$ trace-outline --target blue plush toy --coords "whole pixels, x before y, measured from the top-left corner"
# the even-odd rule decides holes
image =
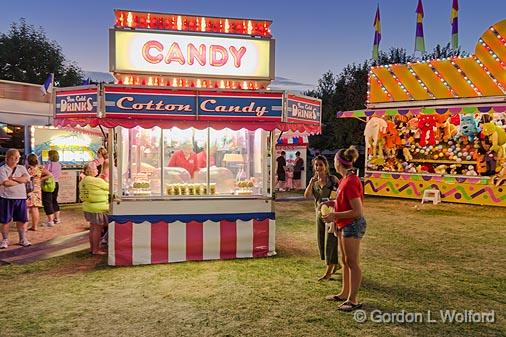
[[[459,135],[462,135],[467,136],[470,142],[473,142],[475,137],[480,131],[478,124],[479,121],[476,119],[471,115],[461,115],[459,133]]]

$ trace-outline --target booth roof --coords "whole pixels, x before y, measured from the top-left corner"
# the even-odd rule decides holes
[[[73,127],[80,126],[82,127],[87,126],[96,127],[100,125],[107,128],[112,128],[118,126],[129,128],[139,126],[143,128],[154,128],[152,127],[169,128],[176,127],[181,129],[192,128],[200,129],[211,128],[219,130],[227,128],[234,130],[239,130],[244,128],[250,130],[262,129],[268,131],[276,130],[297,132],[311,134],[317,134],[321,133],[320,125],[315,125],[300,123],[271,122],[250,122],[246,123],[225,121],[195,121],[173,120],[143,119],[122,119],[106,118],[85,117],[81,118],[54,118],[54,125],[59,127],[68,126]]]
[[[502,20],[489,28],[479,39],[473,54],[467,57],[456,57],[403,64],[382,65],[371,68],[368,80],[368,103],[374,103],[430,100],[443,99],[498,96],[506,94],[506,77],[505,73],[506,55],[506,20]]]

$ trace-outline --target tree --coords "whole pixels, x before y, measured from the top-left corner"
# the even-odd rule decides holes
[[[26,23],[25,19],[20,19],[20,23],[12,23],[8,32],[0,34],[0,79],[31,83],[38,83],[42,84],[46,79],[49,73],[54,73],[55,80],[55,84],[61,86],[69,86],[78,85],[82,84],[83,74],[81,70],[77,65],[66,60],[61,48],[55,41],[50,41],[41,27],[37,29],[33,26]]]

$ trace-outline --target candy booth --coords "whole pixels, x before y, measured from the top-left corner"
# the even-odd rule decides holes
[[[55,124],[71,126],[100,126],[109,130],[108,139],[110,158],[114,158],[109,177],[112,199],[110,204],[108,261],[111,266],[162,263],[194,260],[223,259],[270,256],[275,254],[275,217],[272,201],[275,138],[273,133],[286,132],[320,133],[321,101],[310,97],[268,90],[267,86],[274,77],[274,42],[269,31],[270,21],[190,16],[116,10],[116,27],[111,30],[111,70],[117,79],[117,84],[57,89],[55,106]],[[92,105],[76,104],[73,111],[62,111],[59,96],[81,103],[89,98]],[[87,111],[86,107],[97,105],[97,111]]]
[[[457,57],[404,64],[396,64],[373,67],[369,73],[367,110],[337,112],[338,117],[365,117],[367,122],[364,133],[367,149],[366,171],[364,180],[365,194],[421,199],[424,191],[428,189],[438,189],[443,201],[496,206],[506,206],[506,101],[506,19],[493,25],[481,36],[473,54],[467,57]]]

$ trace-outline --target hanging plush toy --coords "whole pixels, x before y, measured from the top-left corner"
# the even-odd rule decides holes
[[[490,139],[488,140],[492,143],[491,150],[496,152],[498,159],[504,157],[504,151],[503,147],[506,143],[506,131],[499,126],[492,122],[482,124],[482,133]]]
[[[424,115],[419,117],[418,118],[419,122],[418,123],[418,127],[420,130],[420,146],[431,145],[436,145],[436,132],[437,118],[433,115]]]
[[[379,134],[387,129],[387,122],[381,118],[375,117],[371,117],[367,123],[364,131],[365,141],[369,152],[372,157],[376,157],[377,155]]]
[[[394,156],[397,146],[401,145],[401,140],[398,132],[395,125],[392,121],[388,121],[387,124],[387,128],[385,132],[380,134],[385,140],[385,145],[386,151],[388,156]]]
[[[473,142],[476,135],[480,132],[480,128],[478,126],[478,120],[473,117],[475,116],[469,115],[462,115],[460,121],[460,125],[459,134],[462,135],[467,136],[470,142]]]

